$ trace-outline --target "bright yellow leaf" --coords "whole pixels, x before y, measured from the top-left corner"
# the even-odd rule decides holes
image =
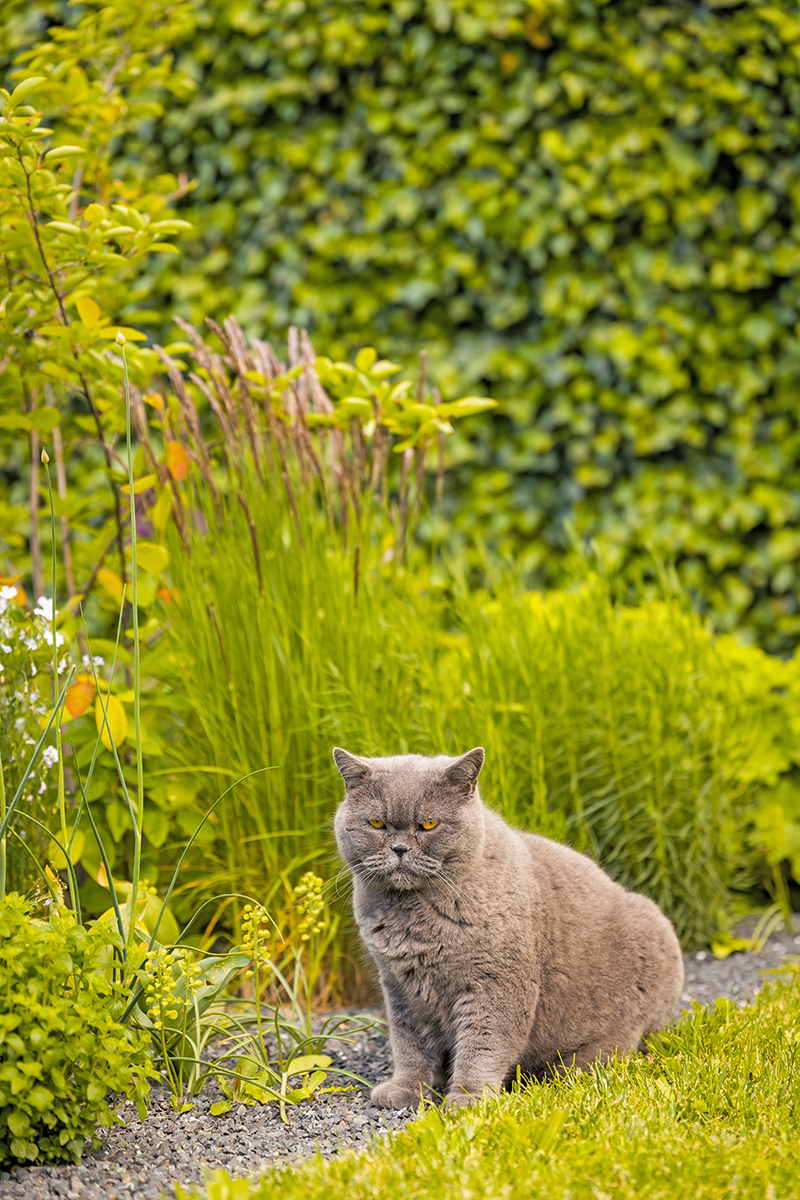
[[[156,485],[156,476],[153,474],[148,474],[134,481],[134,495],[138,495]],[[130,495],[130,489],[128,484],[124,484],[121,490],[126,495]]]
[[[133,328],[123,326],[118,328],[111,326],[105,326],[97,331],[99,336],[106,338],[116,338],[120,331],[127,341],[146,341],[147,334]]]
[[[70,850],[70,862],[74,865],[78,863],[85,847],[86,839],[84,831],[79,830],[75,833]],[[66,870],[66,860],[63,851],[55,841],[51,841],[49,857],[53,867],[58,871]],[[70,826],[67,830],[67,842],[73,832]],[[59,842],[62,842],[60,830],[57,835]]]
[[[171,511],[172,503],[172,496],[170,491],[165,488],[159,496],[156,502],[149,511],[149,516],[156,530],[163,532],[168,522]]]
[[[159,574],[167,567],[169,560],[168,550],[164,546],[151,542],[140,540],[137,544],[137,561],[139,566],[155,575]]]
[[[76,306],[82,323],[89,328],[93,328],[97,326],[101,323],[101,311],[99,306],[92,298],[85,296],[78,296],[76,299]]]
[[[112,745],[108,730],[110,726],[114,746],[119,747],[125,739],[128,729],[128,720],[125,710],[119,700],[115,696],[108,694],[105,699],[108,724],[107,726],[102,705],[99,695],[95,701],[95,714],[97,730],[100,733],[102,744],[111,751]]]
[[[102,587],[114,598],[118,605],[122,603],[124,587],[121,577],[110,569],[102,568],[97,573],[97,578]]]

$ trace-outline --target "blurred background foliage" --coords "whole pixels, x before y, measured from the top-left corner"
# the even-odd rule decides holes
[[[428,346],[435,380],[452,390],[487,392],[503,402],[451,451],[462,465],[452,512],[465,546],[479,536],[537,568],[546,583],[560,582],[566,520],[600,542],[609,561],[646,575],[647,547],[677,561],[681,576],[721,629],[739,628],[771,649],[790,649],[800,633],[797,593],[800,532],[797,423],[800,203],[800,18],[793,3],[555,0],[198,0],[196,30],[178,51],[177,63],[198,85],[189,104],[171,105],[127,150],[151,172],[186,172],[198,186],[182,203],[196,231],[187,257],[165,265],[156,279],[157,295],[192,320],[236,310],[247,330],[303,324],[336,355],[361,344],[365,326],[391,357]]]
[[[46,443],[55,461],[58,630],[78,674],[67,704],[63,746],[76,771],[99,755],[86,801],[119,878],[129,875],[134,834],[107,733],[98,752],[102,691],[128,789],[137,789],[131,683],[130,543],[118,324],[126,331],[137,449],[134,462],[143,666],[142,750],[146,763],[143,870],[161,888],[222,786],[257,770],[201,830],[173,905],[181,916],[228,884],[290,904],[293,872],[331,856],[329,818],[339,785],[328,751],[338,741],[361,753],[436,752],[487,746],[486,796],[511,819],[575,843],[664,905],[689,945],[709,940],[740,906],[772,900],[787,914],[800,884],[800,675],[792,653],[800,633],[798,427],[800,17],[791,4],[484,0],[236,0],[88,0],[83,4],[7,2],[0,23],[0,64],[9,87],[0,124],[0,253],[5,274],[0,334],[0,748],[11,787],[47,711],[46,584],[52,540],[39,452]],[[108,907],[98,849],[80,830],[71,840],[87,912]],[[28,809],[44,818],[55,803],[51,764],[32,777]],[[207,929],[238,920],[221,902]],[[123,631],[115,678],[109,670],[118,619]]]

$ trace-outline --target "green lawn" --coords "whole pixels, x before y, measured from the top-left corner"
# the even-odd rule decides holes
[[[314,1200],[443,1195],[453,1198],[541,1196],[555,1200],[660,1197],[671,1200],[733,1197],[784,1200],[800,1196],[800,970],[766,988],[754,1005],[741,1009],[721,1000],[711,1012],[699,1008],[652,1045],[649,1055],[631,1057],[578,1076],[493,1099],[473,1109],[443,1116],[433,1108],[390,1140],[367,1152],[346,1152],[330,1162],[318,1157],[290,1170],[268,1172],[257,1185],[218,1172],[205,1188],[189,1194],[209,1200]]]

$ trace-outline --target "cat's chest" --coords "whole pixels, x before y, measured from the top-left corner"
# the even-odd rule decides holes
[[[389,967],[397,977],[410,979],[434,970],[443,971],[449,964],[468,960],[475,943],[481,938],[481,933],[459,918],[457,913],[441,911],[434,905],[414,897],[404,904],[392,905],[375,905],[365,902],[357,906],[357,916],[361,933],[368,949],[379,965]]]

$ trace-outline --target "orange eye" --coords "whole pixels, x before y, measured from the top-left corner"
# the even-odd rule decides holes
[[[378,819],[371,819],[367,822],[374,828],[379,829],[385,829],[385,823]]]
[[[431,830],[437,826],[439,822],[435,820],[425,820],[421,822],[419,827],[423,830]]]

